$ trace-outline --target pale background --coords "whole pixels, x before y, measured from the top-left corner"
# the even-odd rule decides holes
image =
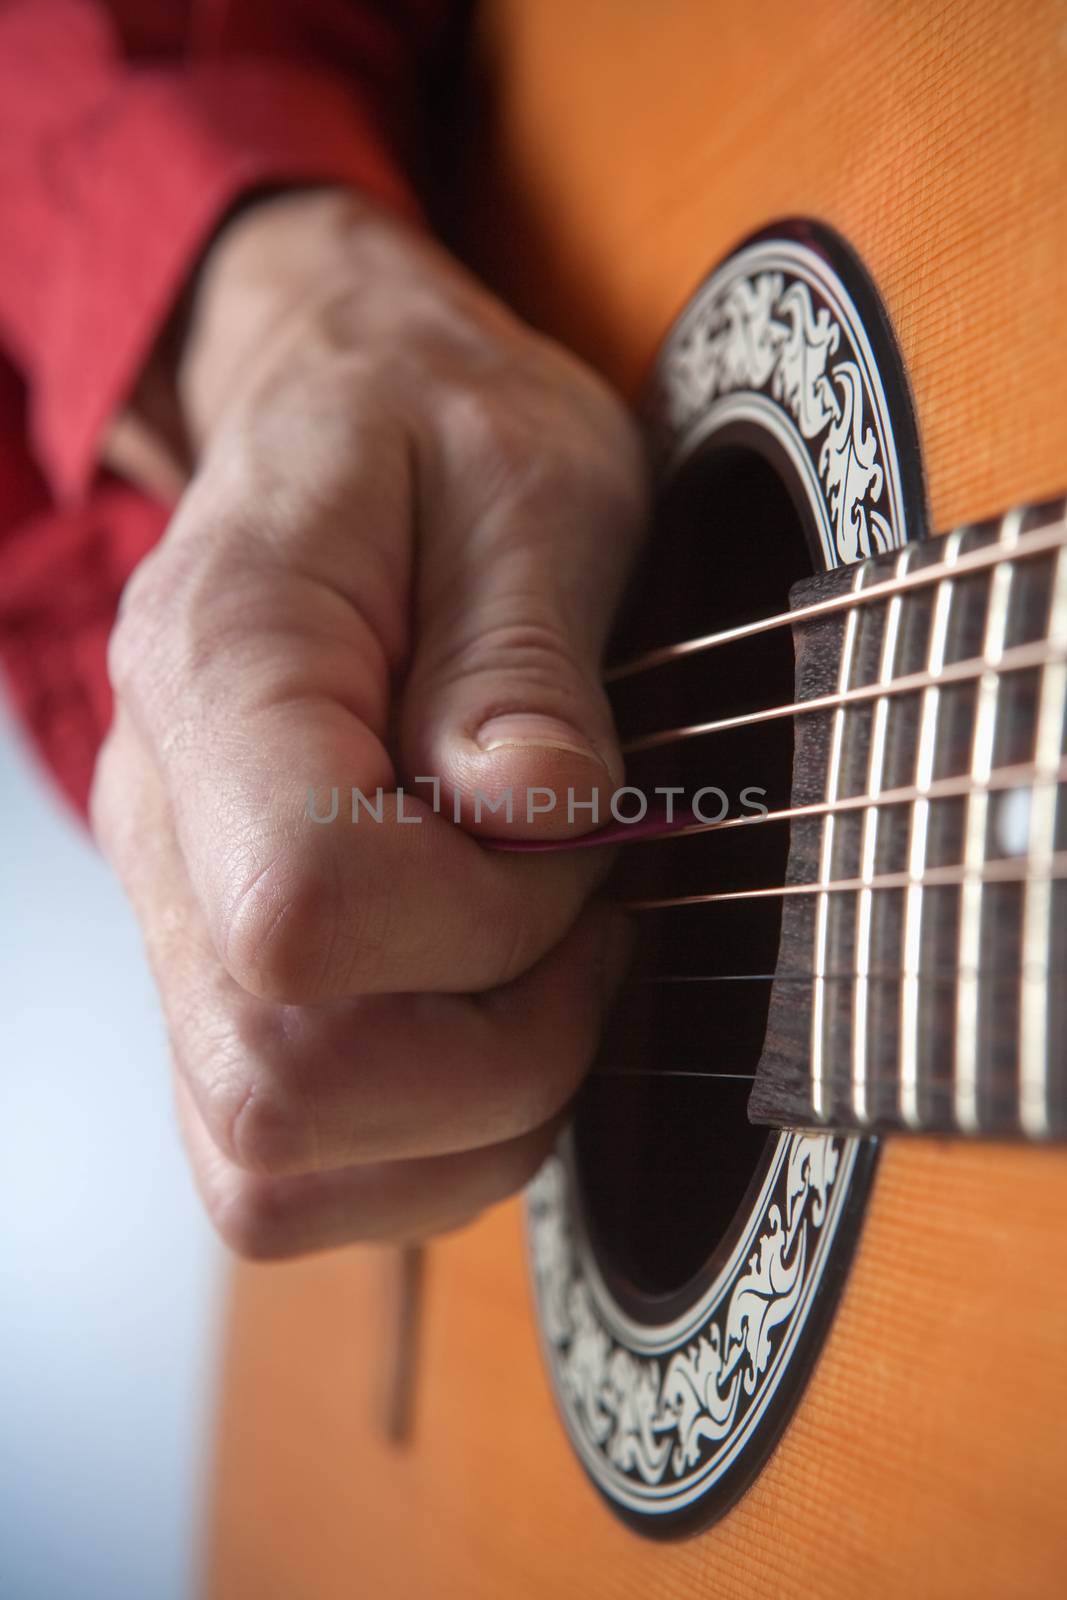
[[[186,1173],[171,1113],[163,1031],[133,920],[108,869],[34,767],[0,700],[0,1596],[4,1600],[187,1600],[194,1590],[223,1265]]]

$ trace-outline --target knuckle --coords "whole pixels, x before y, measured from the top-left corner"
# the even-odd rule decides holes
[[[333,903],[330,881],[316,870],[313,861],[296,862],[288,851],[260,867],[237,893],[222,921],[221,956],[225,966],[243,989],[266,1000],[299,1005],[320,998],[326,959],[322,948],[330,946],[331,907]]]
[[[158,839],[163,818],[159,809],[160,802],[129,730],[120,720],[109,732],[97,755],[88,800],[88,817],[92,832],[104,856],[118,875],[128,893],[132,893],[141,879],[148,848]]]
[[[188,995],[182,1011],[168,1003],[168,1021],[174,1061],[196,1104],[198,1114],[212,1142],[226,1161],[247,1174],[270,1178],[301,1175],[322,1166],[322,1130],[326,1126],[327,1110],[315,1082],[314,1034],[303,1025],[307,1019],[291,1008],[273,1005],[238,990],[218,973],[215,982]]]
[[[317,1145],[315,1109],[310,1095],[297,1093],[301,1062],[294,1061],[287,1030],[285,1011],[242,996],[238,998],[232,1024],[237,1064],[210,1096],[213,1102],[206,1115],[227,1155],[241,1170],[267,1177],[281,1177],[314,1169]]]
[[[109,680],[114,693],[121,698],[128,697],[137,685],[159,633],[158,586],[156,580],[159,557],[154,553],[143,559],[127,581],[120,598],[118,613],[108,641],[107,664]]]
[[[434,663],[435,673],[446,682],[465,679],[475,674],[499,685],[498,699],[506,700],[518,683],[522,696],[534,689],[548,690],[554,702],[570,685],[582,679],[571,641],[560,624],[548,618],[536,620],[533,615],[537,601],[518,595],[505,606],[498,602],[497,611],[514,609],[520,616],[472,619],[470,625],[443,641],[446,647]]]
[[[107,674],[113,693],[119,700],[128,698],[133,687],[139,666],[143,658],[143,632],[137,612],[129,608],[119,616],[112,629],[107,646]]]
[[[287,849],[258,868],[234,896],[222,919],[219,947],[224,966],[243,989],[263,999],[284,1004],[310,1004],[333,995],[341,973],[341,950],[349,944],[343,937],[339,879],[335,857],[329,852]]]
[[[173,725],[175,689],[189,684],[247,643],[249,634],[246,569],[238,567],[233,554],[212,549],[185,551],[179,556],[163,547],[145,557],[126,583],[107,647],[107,674],[116,699],[126,702],[155,725],[158,738]]]
[[[525,496],[577,491],[593,502],[602,502],[627,520],[635,521],[646,496],[646,455],[636,426],[619,399],[596,375],[579,366],[557,348],[531,336],[523,344],[521,354],[494,362],[485,373],[453,380],[445,392],[444,421],[459,456],[479,468],[490,491],[499,492],[501,485]]]
[[[446,419],[462,453],[474,461],[511,463],[521,461],[531,442],[529,408],[523,398],[521,385],[509,385],[503,401],[497,384],[464,382],[453,387],[447,399]]]
[[[467,1203],[480,1210],[502,1201],[523,1188],[536,1174],[552,1147],[556,1131],[551,1124],[546,1123],[500,1144],[490,1151],[481,1171],[472,1182],[465,1197]]]
[[[484,501],[530,502],[568,492],[590,481],[589,435],[583,421],[559,392],[547,393],[541,385],[510,377],[496,382],[468,385],[453,391],[445,414],[458,461],[471,473]]]
[[[512,1136],[518,1137],[531,1134],[544,1125],[560,1111],[574,1093],[580,1080],[580,1072],[555,1070],[550,1072],[529,1073],[516,1087],[511,1128]]]
[[[250,1261],[276,1260],[299,1252],[292,1245],[283,1187],[275,1180],[234,1172],[206,1192],[205,1201],[210,1220],[223,1241],[237,1256]]]
[[[576,1022],[571,1028],[560,1028],[556,1035],[557,1049],[539,1052],[536,1061],[514,1050],[499,1063],[499,1070],[494,1073],[477,1114],[490,1122],[497,1140],[517,1140],[535,1133],[558,1115],[577,1091],[595,1048],[595,1035],[586,1033],[584,1025]],[[502,1006],[510,1034],[523,1033],[535,1037],[542,1029],[534,1012],[536,1001],[517,1010],[503,990],[484,995],[483,1002],[491,1012]]]
[[[304,1141],[300,1136],[291,1108],[281,1104],[254,1079],[247,1085],[246,1092],[228,1120],[226,1143],[234,1161],[243,1170],[265,1177],[282,1177],[306,1169],[308,1164],[304,1159]]]

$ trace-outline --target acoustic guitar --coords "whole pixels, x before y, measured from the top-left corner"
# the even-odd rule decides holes
[[[642,944],[626,993],[557,1148],[525,1197],[420,1252],[360,1251],[234,1271],[212,1479],[205,1590],[219,1600],[455,1597],[1061,1596],[1067,1583],[1067,856],[1067,360],[1067,10],[1055,0],[771,1],[758,10],[695,0],[486,0],[474,42],[491,93],[470,139],[468,254],[509,300],[621,385],[645,420],[659,491],[646,564],[625,608],[606,668],[634,791],[684,795],[687,810],[621,845],[612,889],[632,907]]]

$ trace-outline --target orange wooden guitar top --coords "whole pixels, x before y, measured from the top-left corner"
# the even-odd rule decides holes
[[[803,1404],[768,1468],[732,1514],[689,1543],[652,1545],[617,1523],[582,1476],[556,1416],[537,1348],[517,1203],[430,1249],[411,1442],[391,1446],[381,1418],[396,1324],[396,1254],[358,1249],[284,1267],[239,1266],[234,1273],[207,1532],[206,1591],[217,1600],[557,1597],[808,1596],[1060,1596],[1067,1564],[1067,1151],[910,1141],[887,1148],[845,1298]],[[494,94],[470,163],[476,262],[514,303],[633,393],[665,329],[704,273],[743,235],[781,216],[808,214],[836,226],[859,251],[887,302],[915,392],[935,527],[942,528],[1067,488],[1067,8],[1053,0],[953,0],[949,3],[769,0],[759,8],[691,0],[500,0],[482,7],[477,43]]]

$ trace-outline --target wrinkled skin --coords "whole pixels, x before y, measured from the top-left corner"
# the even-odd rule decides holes
[[[620,402],[572,357],[521,324],[431,242],[346,195],[327,191],[262,199],[225,227],[201,268],[171,379],[153,373],[109,438],[111,464],[179,503],[166,535],[129,582],[110,647],[117,716],[97,766],[92,822],[135,907],[165,1009],[184,1135],[207,1209],[228,1244],[251,1257],[276,1257],[359,1239],[411,1239],[456,1226],[525,1182],[537,1168],[595,1047],[607,1004],[626,967],[630,935],[620,914],[595,898],[603,852],[526,857],[487,850],[478,831],[549,835],[571,827],[561,811],[526,822],[522,800],[531,784],[606,798],[623,773],[598,669],[606,631],[642,531],[646,500],[642,451]],[[390,792],[419,775],[439,775],[445,814],[432,813],[429,787],[408,789],[406,825],[388,798],[382,823],[349,821],[349,790]],[[449,820],[456,795],[515,793],[517,819]],[[342,798],[335,823],[308,818],[309,789],[327,803],[334,786]],[[170,409],[146,398],[169,387]]]

